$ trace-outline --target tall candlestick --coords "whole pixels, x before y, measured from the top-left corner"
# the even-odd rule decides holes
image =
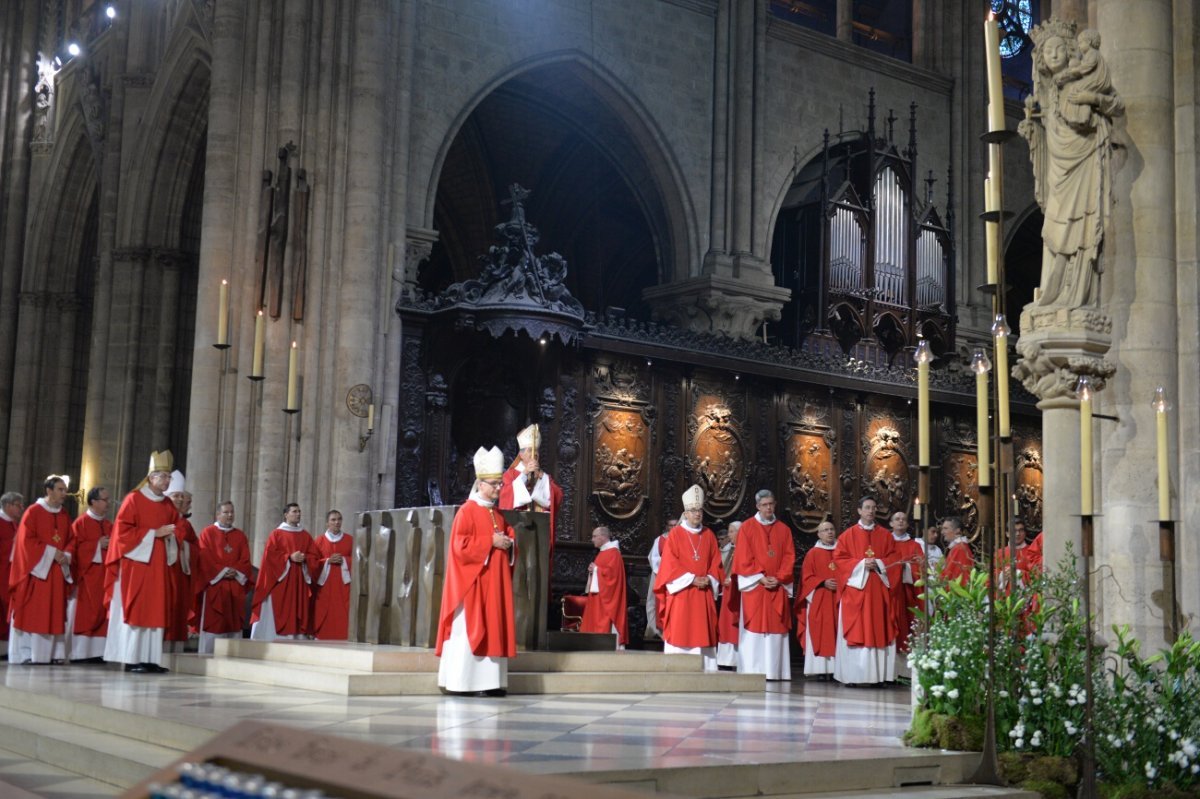
[[[229,289],[228,280],[222,279],[219,291],[219,301],[217,335],[217,347],[224,347],[228,345]]]
[[[255,333],[253,355],[253,361],[250,379],[260,380],[263,379],[263,369],[265,338],[265,318],[262,310],[260,309],[257,314],[255,325]]]
[[[368,431],[372,431],[374,427],[374,423],[375,407],[373,403],[368,405],[367,426]]]
[[[1009,412],[1009,379],[1007,339],[1011,331],[1007,324],[1003,314],[997,314],[991,330],[995,343],[997,386],[997,411],[999,422],[1000,434],[1001,438],[1008,438],[1012,435]]]
[[[1091,386],[1089,378],[1084,376],[1079,379],[1076,391],[1080,404],[1080,464],[1081,478],[1080,515],[1089,516],[1093,514],[1093,452]]]
[[[913,521],[922,521],[922,505],[919,497],[914,500],[912,517]],[[917,532],[919,538],[921,536],[921,532],[919,529]]]
[[[914,356],[918,372],[918,466],[925,467],[930,466],[930,434],[929,381],[929,364],[934,358],[927,339],[919,339]]]
[[[292,340],[289,356],[288,381],[286,410],[298,410],[298,357],[297,342]]]
[[[985,221],[987,278],[987,283],[991,285],[997,284],[999,280],[999,259],[1000,241],[999,222]],[[991,211],[998,210],[995,200],[991,176],[985,179],[985,211]]]
[[[973,356],[971,366],[976,375],[977,435],[977,485],[982,486],[991,486],[990,445],[991,431],[988,418],[988,373],[991,368],[991,362],[982,348],[977,348]]]
[[[1156,414],[1158,493],[1159,520],[1165,521],[1170,519],[1170,481],[1168,461],[1168,435],[1167,412],[1171,408],[1170,404],[1166,401],[1164,387],[1156,387],[1154,400],[1150,403]]]
[[[985,22],[985,59],[987,71],[988,95],[988,129],[993,132],[1005,130],[1006,126],[1005,118],[1001,63],[999,26],[994,14],[989,14]]]

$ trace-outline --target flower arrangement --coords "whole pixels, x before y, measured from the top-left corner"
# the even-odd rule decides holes
[[[1007,779],[1046,796],[1065,796],[1078,777],[1078,757],[1085,732],[1087,620],[1082,616],[1080,587],[1072,554],[1050,572],[1038,575],[996,599],[996,737]],[[1115,643],[1110,647],[1097,639],[1093,680],[1097,775],[1104,795],[1113,799],[1159,796],[1200,796],[1200,652],[1200,643],[1184,632],[1170,649],[1144,659],[1127,628],[1114,628]],[[928,629],[914,630],[909,658],[918,699],[913,722],[904,739],[911,745],[961,749],[981,749],[986,712],[988,597],[987,573],[975,570],[965,585],[931,579],[924,590],[934,609]]]

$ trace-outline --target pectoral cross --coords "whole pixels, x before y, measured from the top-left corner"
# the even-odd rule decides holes
[[[58,543],[62,540],[60,536],[56,533],[56,534],[52,536],[51,540],[55,543],[57,544]]]
[[[224,552],[228,554],[233,552],[233,548],[230,545],[226,544],[224,548]]]
[[[872,548],[869,545],[865,552],[865,557],[874,558],[875,554]]]

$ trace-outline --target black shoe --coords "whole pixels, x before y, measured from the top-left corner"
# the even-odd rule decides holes
[[[479,692],[479,695],[490,697],[505,697],[508,691],[504,688],[497,688],[495,689],[491,689]]]
[[[142,674],[149,673],[146,664],[139,663],[137,664],[125,664],[124,671],[128,673],[133,673]]]

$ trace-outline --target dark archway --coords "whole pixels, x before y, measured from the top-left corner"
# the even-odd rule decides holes
[[[1021,312],[1033,299],[1034,290],[1039,286],[1042,257],[1042,237],[1043,215],[1039,209],[1034,209],[1019,222],[1008,240],[1005,250],[1005,273],[1009,287],[1007,298],[1007,317],[1015,335],[1019,335],[1019,330]]]
[[[494,242],[493,227],[508,217],[502,205],[509,183],[519,183],[532,191],[526,208],[527,219],[540,229],[539,252],[559,251],[568,261],[568,288],[592,312],[616,306],[636,315],[646,315],[641,291],[664,280],[674,256],[667,211],[652,172],[623,119],[606,99],[594,75],[578,62],[561,61],[531,69],[503,83],[475,107],[450,146],[438,182],[434,218],[440,239],[419,274],[419,286],[433,292],[478,274],[479,259]]]

